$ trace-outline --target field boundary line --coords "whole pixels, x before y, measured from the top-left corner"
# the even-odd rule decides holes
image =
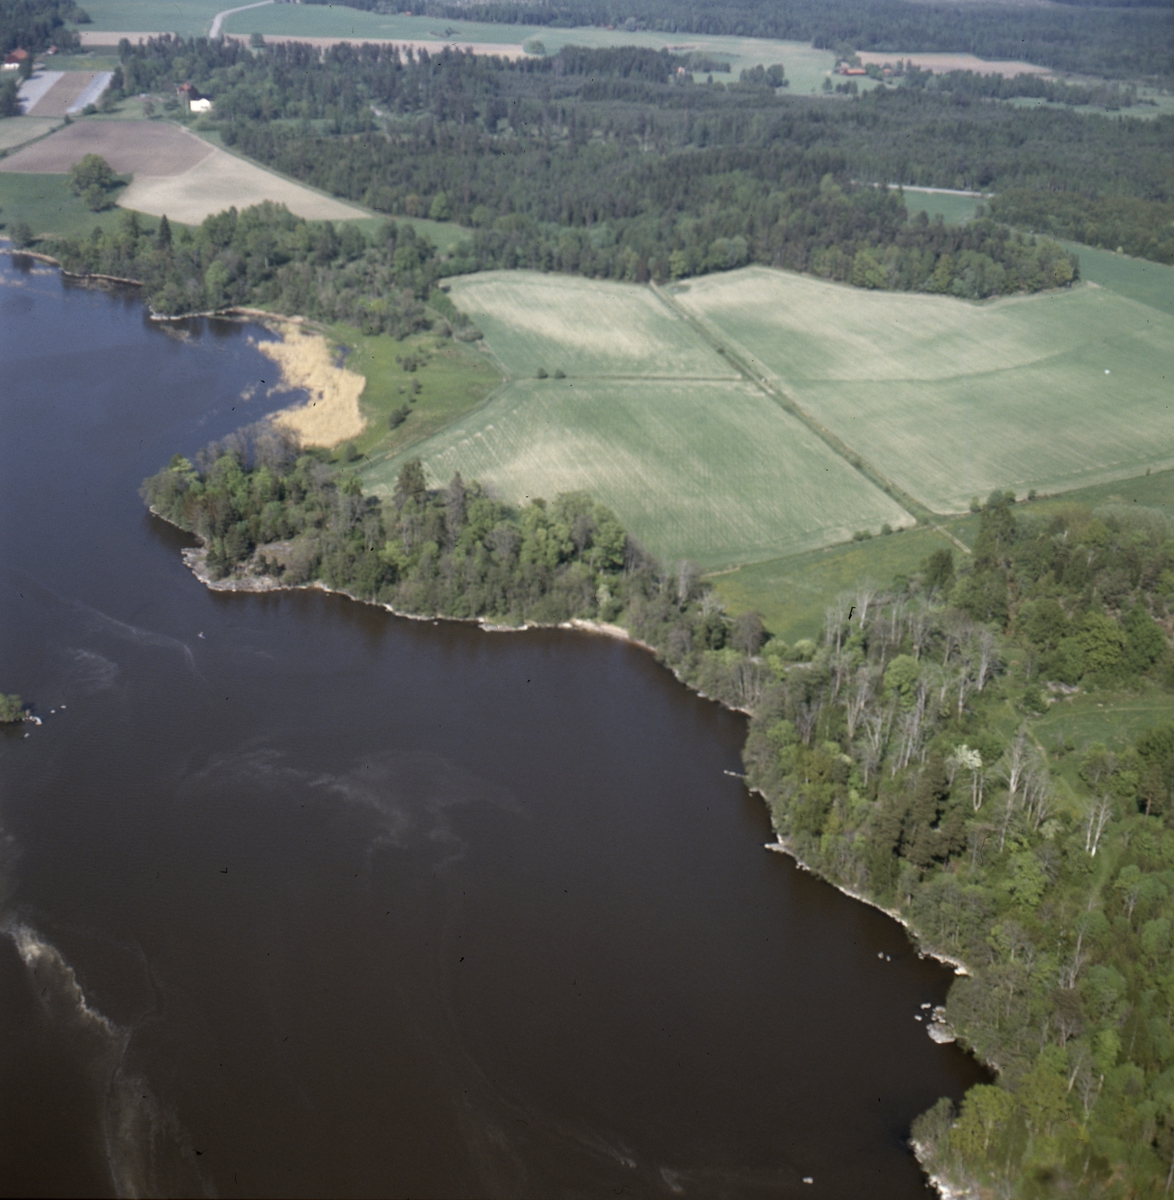
[[[902,507],[920,523],[933,524],[935,515],[931,509],[898,486],[840,438],[805,410],[780,384],[772,383],[768,375],[754,371],[747,360],[757,358],[740,347],[736,350],[730,346],[732,339],[715,335],[703,321],[680,305],[657,284],[651,281],[649,286],[663,301],[686,321],[749,382],[790,415],[798,419],[834,452]]]

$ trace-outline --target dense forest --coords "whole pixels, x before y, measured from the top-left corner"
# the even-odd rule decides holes
[[[90,21],[89,15],[72,0],[0,0],[0,53],[5,54],[18,47],[37,54],[55,44],[60,50],[77,46],[79,40],[76,33],[67,27],[67,22],[84,24]]]
[[[786,668],[757,704],[745,753],[750,782],[766,795],[778,833],[818,873],[901,914],[928,948],[965,963],[971,973],[953,983],[945,1017],[962,1042],[998,1070],[998,1084],[971,1089],[957,1114],[947,1100],[918,1121],[914,1134],[930,1167],[953,1181],[996,1195],[1140,1196],[1161,1194],[1174,1169],[1174,725],[1157,725],[1128,745],[1076,745],[1062,718],[1037,732],[1030,723],[1080,693],[1174,686],[1169,635],[1174,594],[1174,529],[1157,511],[1070,509],[1037,519],[996,494],[985,506],[972,559],[962,568],[945,548],[928,559],[920,576],[883,588],[865,585],[830,610],[820,649],[810,664]]]
[[[604,25],[622,29],[757,37],[801,41],[832,50],[845,43],[858,49],[897,52],[967,52],[990,59],[1011,59],[1100,76],[1171,75],[1170,5],[1156,0],[1082,0],[1052,5],[967,4],[962,6],[893,0],[795,0],[783,6],[770,0],[726,0],[719,5],[700,0],[557,0],[516,4],[510,0],[431,0],[421,7],[420,0],[342,0],[351,7],[382,12],[422,12],[451,19],[562,27]],[[336,0],[306,0],[311,3],[332,3]]]
[[[818,873],[901,914],[928,949],[966,963],[938,1023],[998,1071],[997,1083],[972,1088],[957,1113],[945,1099],[916,1122],[913,1133],[927,1167],[957,1183],[1022,1198],[1061,1191],[1088,1197],[1158,1195],[1174,1170],[1174,724],[1155,724],[1127,744],[1076,744],[1061,718],[1044,735],[1032,722],[1083,693],[1174,687],[1174,530],[1161,512],[1123,507],[1050,509],[1041,517],[997,492],[984,506],[974,552],[963,565],[945,547],[887,588],[864,584],[831,607],[820,643],[770,641],[755,613],[732,620],[691,563],[659,564],[627,536],[612,513],[578,493],[512,510],[461,477],[431,489],[417,460],[403,466],[393,498],[364,497],[358,478],[263,425],[171,465],[144,483],[143,498],[162,516],[203,539],[211,577],[265,575],[289,586],[315,581],[410,612],[515,623],[583,618],[620,622],[691,686],[752,714],[745,754],[749,783],[763,793],[780,837]]]
[[[888,253],[887,286],[917,286],[929,276],[919,255],[976,251],[1014,274],[1013,252],[994,245],[942,245],[942,234],[923,234],[903,223],[900,207],[853,180],[984,190],[1024,189],[1044,218],[1118,197],[1141,202],[1121,207],[1131,245],[1163,247],[1168,226],[1161,208],[1174,194],[1168,146],[1174,119],[1139,120],[1077,113],[1062,107],[1026,110],[969,95],[963,77],[932,90],[910,71],[898,83],[849,100],[796,97],[766,83],[695,84],[679,56],[632,48],[609,51],[568,50],[554,57],[510,63],[458,52],[401,56],[394,48],[338,46],[324,53],[304,45],[277,45],[254,54],[241,45],[165,40],[124,48],[121,85],[128,94],[159,90],[188,78],[216,101],[216,122],[227,144],[296,178],[385,212],[448,217],[507,239],[521,264],[588,258],[588,272],[625,275],[642,260],[641,273],[668,275],[671,254],[685,255],[683,273],[696,272],[716,240],[745,239],[747,259],[851,278],[849,263],[861,248]],[[501,237],[478,242],[478,255],[498,266]],[[838,188],[830,212],[823,184]],[[813,266],[812,259],[834,247],[840,252]]]
[[[239,213],[234,208],[209,217],[195,231],[182,226],[174,235],[165,216],[155,228],[148,228],[135,212],[124,212],[110,230],[95,229],[91,237],[45,239],[41,244],[71,273],[99,275],[142,283],[144,299],[161,315],[251,307],[354,325],[367,334],[388,333],[398,338],[443,324],[459,338],[480,336],[468,320],[435,285],[441,276],[473,267],[456,257],[440,263],[434,245],[417,235],[411,224],[387,221],[371,240],[351,223],[309,222],[267,202]]]

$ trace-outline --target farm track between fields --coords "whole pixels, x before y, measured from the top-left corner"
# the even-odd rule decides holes
[[[651,288],[697,331],[709,344],[741,373],[744,379],[777,403],[783,410],[802,422],[835,453],[919,520],[936,515],[923,504],[907,493],[809,413],[777,382],[771,382],[772,372],[765,368],[766,374],[754,371],[746,359],[754,357],[742,347],[732,348],[729,339],[710,327],[704,318],[689,312],[654,282]]]

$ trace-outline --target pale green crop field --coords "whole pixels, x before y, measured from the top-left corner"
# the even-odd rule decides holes
[[[687,322],[647,287],[589,280],[573,276],[521,271],[494,271],[453,279],[450,288],[451,299],[477,323],[507,374],[516,378],[536,376],[541,368],[552,376],[558,369],[573,377],[665,377],[699,379],[736,379],[738,373],[702,340]]]
[[[538,496],[549,499],[562,492],[584,489],[615,511],[626,528],[664,562],[689,557],[709,569],[789,554],[848,539],[858,529],[911,523],[905,512],[762,392],[743,382],[568,380],[515,381],[457,424],[413,448],[434,484],[445,482],[456,472],[490,485],[506,500],[517,505]],[[365,470],[365,483],[377,494],[389,495],[405,455]]]
[[[1065,291],[977,304],[929,296],[870,292],[764,268],[751,268],[679,284],[674,297],[792,397],[806,411],[907,492],[938,512],[958,511],[996,487],[1059,492],[1174,466],[1174,317],[1105,288],[1081,286]]]
[[[219,0],[88,0],[83,6],[91,18],[91,23],[74,27],[82,31],[153,32],[170,32],[188,36],[205,36],[215,15],[226,7],[236,7],[232,0],[223,3]]]

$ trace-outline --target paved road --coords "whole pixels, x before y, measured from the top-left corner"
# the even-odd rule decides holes
[[[269,5],[275,0],[261,0],[257,3],[253,3],[219,12],[214,18],[209,31],[209,38],[217,38],[220,34],[222,24],[225,18],[233,14]]]

